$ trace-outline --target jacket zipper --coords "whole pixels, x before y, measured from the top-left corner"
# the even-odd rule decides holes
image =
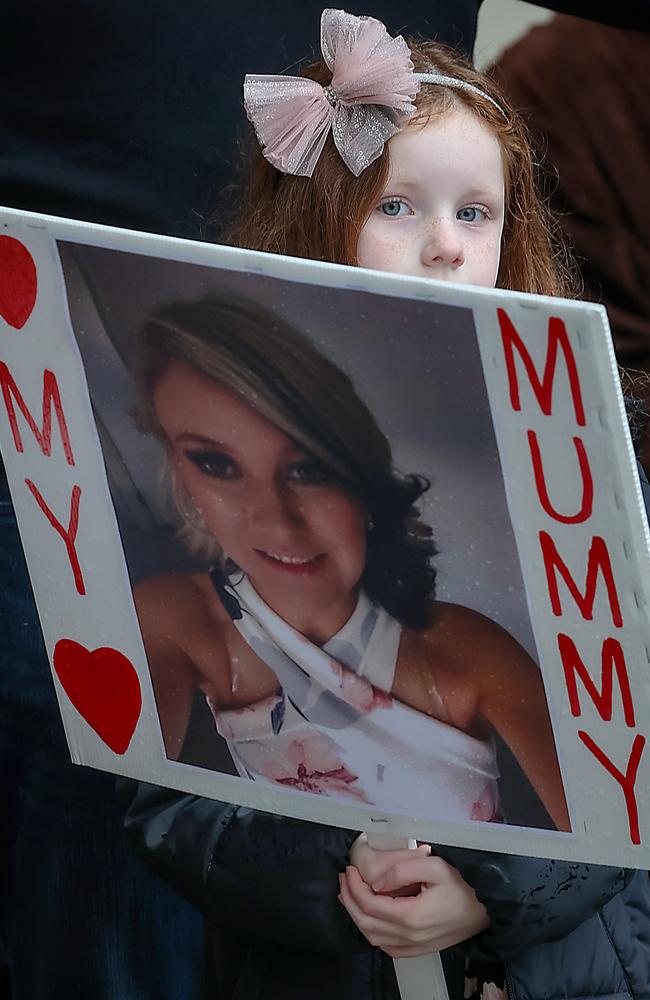
[[[507,1000],[516,1000],[516,997],[509,971],[507,963],[504,963],[504,981],[505,989]]]

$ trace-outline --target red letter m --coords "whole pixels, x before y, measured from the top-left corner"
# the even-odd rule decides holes
[[[574,717],[581,717],[581,711],[577,687],[577,677],[579,677],[603,721],[611,721],[613,710],[613,673],[615,669],[621,696],[625,721],[628,727],[635,727],[635,716],[633,702],[623,650],[618,640],[610,637],[604,639],[601,652],[601,687],[600,691],[592,678],[573,641],[568,635],[560,633],[557,638],[571,710]]]
[[[43,377],[42,429],[39,428],[28,408],[5,362],[0,362],[0,384],[16,450],[21,454],[24,450],[22,440],[18,426],[14,401],[29,427],[44,455],[50,457],[52,447],[51,433],[52,429],[52,406],[56,417],[66,459],[69,466],[75,466],[69,434],[62,406],[58,384],[53,372],[45,369]]]
[[[623,622],[608,550],[604,538],[594,535],[589,553],[584,596],[580,591],[566,565],[559,554],[551,536],[540,530],[539,537],[544,563],[550,600],[553,612],[557,617],[562,615],[557,576],[558,571],[564,580],[584,619],[589,621],[593,619],[593,609],[599,570],[602,574],[606,587],[613,623],[617,627],[622,627]]]
[[[577,367],[564,322],[560,318],[554,317],[549,318],[548,329],[548,347],[543,376],[541,381],[527,349],[506,312],[498,308],[497,313],[501,332],[508,378],[511,404],[515,411],[521,411],[519,387],[514,355],[514,347],[523,362],[528,378],[543,414],[550,416],[552,409],[552,392],[557,360],[558,346],[563,351],[577,423],[581,426],[585,426],[585,418]]]

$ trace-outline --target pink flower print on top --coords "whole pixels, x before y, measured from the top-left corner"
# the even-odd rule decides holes
[[[326,795],[341,794],[363,802],[368,801],[363,792],[353,784],[359,780],[346,766],[323,737],[318,733],[291,741],[287,748],[285,760],[272,762],[262,769],[263,776],[279,784],[315,794]]]
[[[272,695],[251,704],[235,709],[220,711],[214,701],[207,696],[207,702],[215,719],[217,730],[222,737],[227,740],[246,740],[259,739],[269,735],[273,732],[273,712],[282,700],[282,694],[275,691]]]
[[[393,704],[391,695],[374,686],[366,679],[359,676],[336,660],[331,657],[330,662],[331,669],[340,682],[340,691],[342,699],[359,712],[366,714],[379,708],[389,708]]]
[[[471,814],[471,819],[474,820],[488,822],[494,822],[499,819],[498,806],[491,788],[486,788],[480,797],[473,803]]]

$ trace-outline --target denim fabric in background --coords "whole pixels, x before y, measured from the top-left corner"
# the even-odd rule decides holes
[[[0,1000],[159,1000],[191,1000],[200,996],[202,931],[200,915],[146,867],[128,848],[114,799],[114,777],[71,764],[48,666],[11,504],[0,501],[0,781]]]

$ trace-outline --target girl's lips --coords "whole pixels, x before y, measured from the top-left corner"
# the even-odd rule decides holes
[[[262,558],[266,564],[285,572],[294,573],[301,575],[309,575],[319,570],[326,556],[323,552],[312,556],[303,556],[299,555],[278,553],[267,550],[255,549],[256,554]]]

